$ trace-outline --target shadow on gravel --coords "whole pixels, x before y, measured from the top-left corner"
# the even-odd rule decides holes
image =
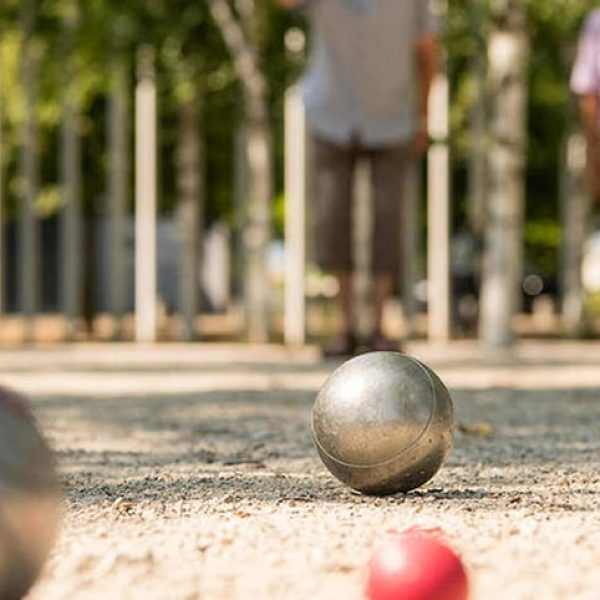
[[[285,390],[263,391],[234,391],[215,391],[184,394],[166,394],[162,395],[100,398],[64,398],[57,396],[39,396],[35,405],[35,412],[42,421],[68,420],[81,426],[117,430],[130,433],[163,432],[184,437],[199,436],[247,435],[252,439],[252,435],[277,435],[279,426],[290,424],[289,420],[304,424],[314,399],[314,394],[304,391]]]
[[[600,451],[600,440],[596,432],[596,425],[600,419],[600,389],[546,390],[525,390],[492,389],[479,391],[467,390],[452,390],[457,424],[468,425],[486,424],[491,431],[491,435],[478,436],[458,433],[452,459],[460,464],[480,464],[490,466],[499,466],[521,464],[564,467],[570,465],[579,465],[596,460]]]
[[[321,362],[313,362],[303,363],[291,361],[287,362],[277,361],[271,362],[263,361],[259,363],[238,361],[226,362],[220,362],[176,363],[162,362],[158,364],[151,363],[147,365],[124,362],[118,365],[110,364],[83,364],[53,363],[46,366],[32,365],[10,365],[6,367],[0,366],[0,373],[7,372],[13,374],[31,374],[66,372],[73,374],[82,373],[130,374],[159,373],[171,374],[175,373],[188,374],[205,374],[216,373],[243,372],[263,374],[280,373],[308,373],[320,370],[333,370],[344,361],[328,360]]]
[[[154,501],[159,497],[161,502],[170,503],[201,500],[208,503],[230,505],[240,501],[250,501],[274,503],[339,502],[354,504],[403,504],[409,502],[424,503],[428,502],[496,499],[500,496],[481,489],[448,490],[423,488],[405,494],[383,497],[365,496],[344,487],[326,474],[302,474],[263,472],[221,472],[215,473],[205,473],[201,475],[187,476],[168,481],[155,474],[116,482],[104,479],[101,483],[94,483],[93,478],[83,474],[66,477],[66,490],[72,499],[83,500],[87,498],[102,503],[110,503],[119,498],[137,502]]]
[[[36,398],[36,411],[52,442],[56,442],[67,493],[71,500],[109,504],[121,496],[132,502],[156,501],[157,496],[165,503],[199,499],[227,510],[243,499],[271,503],[288,502],[395,503],[457,502],[490,510],[509,510],[525,504],[574,511],[585,510],[590,502],[599,503],[597,467],[600,445],[596,427],[600,419],[600,389],[518,391],[509,389],[453,390],[457,424],[488,423],[492,435],[481,436],[457,433],[449,461],[428,486],[404,495],[383,499],[364,498],[343,487],[328,475],[318,460],[312,444],[309,423],[314,392],[286,390],[258,391],[216,391],[193,394],[107,398],[67,398],[47,396]],[[541,498],[539,490],[558,476],[569,502],[558,493]],[[594,482],[592,491],[585,485]]]
[[[367,505],[391,508],[395,506],[417,505],[424,508],[442,503],[462,506],[467,511],[484,510],[489,512],[518,510],[525,505],[530,510],[587,513],[590,509],[590,503],[598,504],[600,493],[586,488],[570,488],[568,498],[561,494],[540,494],[539,490],[491,485],[487,488],[452,488],[451,477],[446,477],[449,488],[425,487],[405,494],[383,497],[371,497],[358,494],[342,486],[327,475],[317,474],[313,475],[265,472],[225,473],[221,472],[185,476],[167,480],[161,476],[151,475],[123,480],[90,477],[84,473],[65,477],[65,489],[69,500],[78,503],[111,506],[117,501],[127,502],[128,510],[142,509],[146,506],[160,507],[161,511],[175,510],[184,514],[186,502],[203,503],[207,512],[236,512],[241,505],[246,510],[253,505],[279,505],[304,506],[328,503],[349,506]],[[485,487],[486,480],[478,482]]]

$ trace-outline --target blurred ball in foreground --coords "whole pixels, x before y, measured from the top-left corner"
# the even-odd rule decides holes
[[[312,411],[312,431],[317,450],[324,463],[334,476],[350,487],[366,494],[381,495],[405,492],[418,487],[433,477],[445,460],[452,446],[454,422],[451,398],[443,383],[431,369],[415,359],[398,352],[372,352],[350,359],[335,370],[319,391]]]
[[[0,387],[0,600],[17,600],[24,596],[36,579],[53,545],[60,520],[60,491],[53,455],[43,439],[26,400],[14,391]]]
[[[368,567],[366,592],[368,600],[466,600],[468,596],[468,582],[467,575],[461,560],[451,548],[435,535],[426,531],[412,530],[403,533],[388,532],[376,545]]]

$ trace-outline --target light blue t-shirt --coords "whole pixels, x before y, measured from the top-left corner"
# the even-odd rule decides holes
[[[378,146],[406,141],[413,135],[416,122],[414,63],[416,41],[420,36],[438,32],[438,23],[430,9],[428,0],[313,0],[306,3],[312,31],[312,47],[309,68],[301,83],[309,125],[314,133],[331,141],[345,143],[355,136],[366,146]]]

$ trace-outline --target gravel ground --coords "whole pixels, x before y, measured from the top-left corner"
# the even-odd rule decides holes
[[[318,360],[313,350],[291,353],[275,347],[165,345],[154,349],[111,345],[0,351],[0,381],[27,393],[58,457],[66,495],[63,529],[43,575],[30,596],[31,600],[143,599],[361,599],[365,566],[374,540],[389,528],[438,527],[462,556],[469,571],[473,599],[600,599],[600,559],[600,344],[522,344],[510,355],[483,355],[477,346],[466,343],[443,348],[416,344],[408,350],[432,366],[452,390],[458,425],[454,449],[447,464],[426,486],[408,494],[385,498],[365,498],[344,488],[327,473],[313,450],[309,428],[310,409],[317,389],[336,364]]]

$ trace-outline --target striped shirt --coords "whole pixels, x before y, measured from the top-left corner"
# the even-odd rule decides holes
[[[438,24],[428,5],[428,0],[313,0],[306,3],[312,30],[312,46],[309,68],[301,83],[309,125],[314,133],[333,142],[344,143],[355,137],[364,145],[372,147],[407,141],[413,134],[417,124],[416,95],[414,73],[415,43],[420,36],[437,32]]]

